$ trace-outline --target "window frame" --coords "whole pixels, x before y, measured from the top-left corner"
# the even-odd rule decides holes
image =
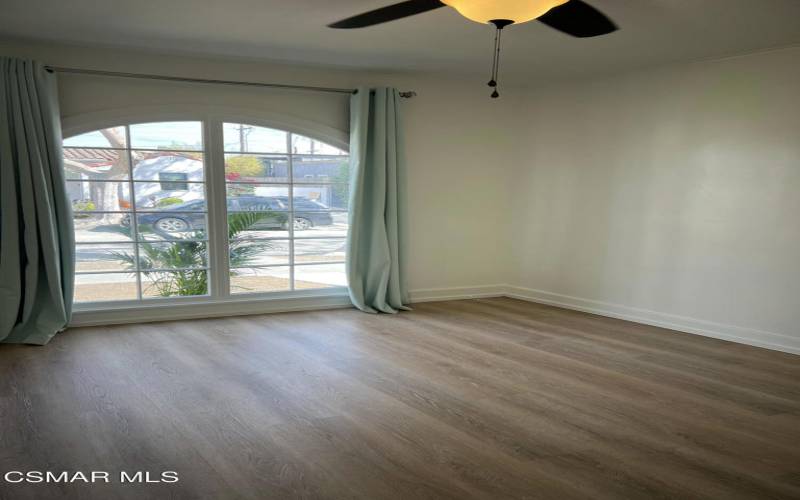
[[[244,123],[250,125],[275,129],[305,136],[328,144],[349,153],[349,134],[343,130],[293,116],[268,111],[258,112],[232,107],[183,105],[157,105],[109,110],[62,118],[62,138],[67,138],[101,129],[143,123],[174,121],[200,121],[202,125],[202,134],[205,158],[205,176],[207,205],[221,208],[214,213],[207,211],[208,235],[227,234],[227,200],[225,170],[225,154],[223,134],[223,123]],[[74,302],[73,310],[78,313],[104,312],[154,309],[176,305],[245,304],[274,301],[280,303],[290,300],[316,297],[338,299],[347,297],[347,287],[332,287],[317,289],[231,294],[229,281],[228,242],[226,237],[208,237],[209,253],[208,257],[209,289],[207,295],[128,300],[85,302]],[[294,265],[289,264],[292,271],[294,276]]]

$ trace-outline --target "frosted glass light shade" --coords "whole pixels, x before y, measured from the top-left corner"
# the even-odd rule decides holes
[[[488,23],[493,20],[511,20],[516,24],[531,21],[543,15],[553,8],[565,3],[569,0],[440,0],[445,4],[454,8],[463,16],[471,20],[481,23]]]

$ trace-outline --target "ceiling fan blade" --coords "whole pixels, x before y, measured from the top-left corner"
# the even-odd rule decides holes
[[[345,29],[361,28],[375,25],[411,16],[446,6],[439,0],[408,0],[354,16],[328,25],[330,28]]]
[[[583,38],[604,35],[615,31],[619,28],[605,15],[593,7],[580,0],[571,0],[566,3],[551,10],[537,19],[552,28],[573,36]]]

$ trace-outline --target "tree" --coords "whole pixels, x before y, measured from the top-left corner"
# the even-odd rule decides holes
[[[231,181],[231,177],[238,179],[242,177],[258,177],[264,175],[264,167],[261,161],[256,156],[234,156],[226,159],[225,164],[226,175]]]
[[[128,157],[126,151],[121,151],[117,158],[113,161],[108,169],[100,171],[98,169],[74,160],[64,159],[65,169],[74,173],[86,175],[89,181],[90,197],[99,210],[119,210],[118,182],[112,182],[116,180],[122,180],[129,175]],[[100,132],[108,142],[111,148],[125,149],[124,135],[120,134],[116,129],[104,129]],[[101,214],[97,216],[101,222],[109,222],[113,214]],[[133,153],[133,161],[140,158],[139,153]]]
[[[349,161],[343,161],[339,164],[337,173],[334,178],[335,185],[333,186],[334,196],[337,202],[345,205],[346,207],[349,200],[349,184],[350,178]]]

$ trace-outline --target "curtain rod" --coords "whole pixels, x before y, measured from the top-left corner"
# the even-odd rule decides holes
[[[354,94],[358,92],[357,89],[326,87],[309,86],[286,84],[255,82],[224,80],[192,78],[161,75],[119,72],[74,68],[51,66],[45,66],[45,69],[52,72],[126,78],[131,78],[193,83],[227,85],[273,88],[308,91],[347,94]],[[411,98],[417,95],[415,91],[408,91],[398,93],[402,98]]]

